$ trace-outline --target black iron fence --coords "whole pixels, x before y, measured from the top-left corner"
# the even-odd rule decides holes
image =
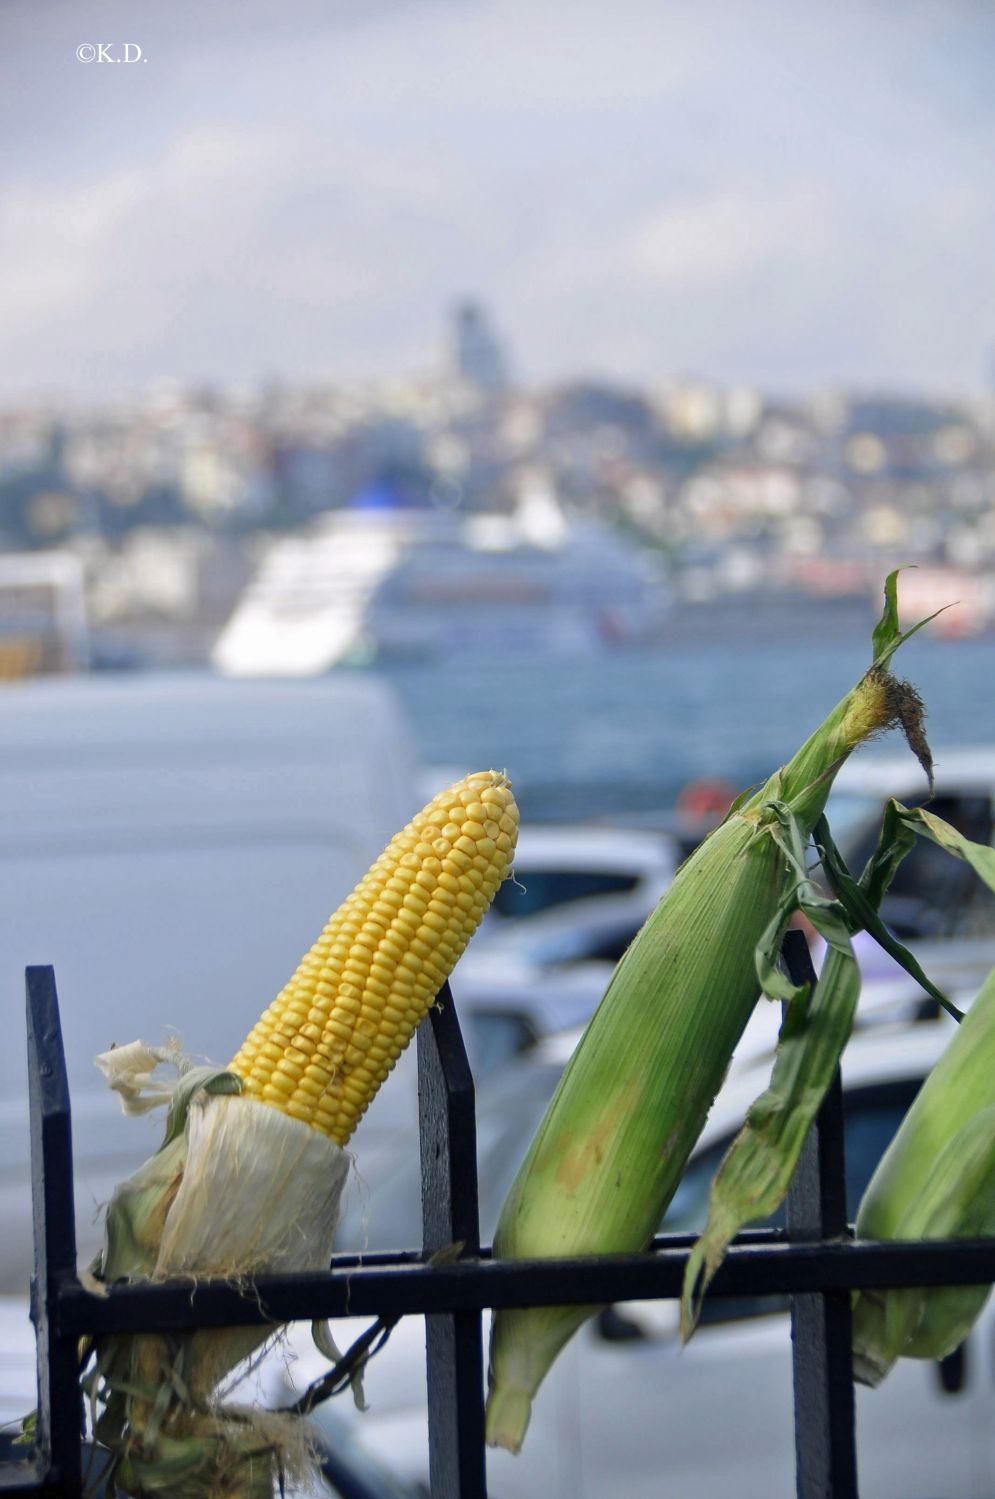
[[[636,1299],[678,1297],[692,1236],[661,1235],[644,1254],[558,1260],[495,1260],[479,1242],[473,1085],[448,985],[417,1035],[424,1248],[392,1254],[334,1255],[330,1271],[258,1277],[251,1297],[227,1283],[120,1285],[97,1297],[77,1278],[69,1098],[53,969],[37,966],[26,973],[35,1266],[31,1300],[38,1345],[38,1442],[30,1457],[0,1464],[0,1496],[79,1496],[82,1492],[83,1416],[78,1380],[77,1341],[85,1335],[265,1324],[360,1315],[383,1318],[426,1315],[430,1476],[433,1499],[485,1499],[481,1315],[484,1308],[581,1303],[597,1306]],[[850,1349],[850,1291],[861,1288],[983,1283],[995,1280],[995,1240],[890,1244],[854,1242],[846,1220],[841,1087],[838,1078],[808,1139],[790,1194],[786,1229],[749,1231],[738,1236],[707,1294],[711,1297],[791,1295],[797,1488],[800,1499],[853,1499],[858,1494]],[[794,979],[806,976],[807,949],[788,942],[785,956]],[[458,1259],[433,1254],[458,1241],[463,1246]]]

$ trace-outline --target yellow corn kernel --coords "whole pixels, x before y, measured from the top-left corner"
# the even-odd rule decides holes
[[[231,1064],[247,1096],[280,1109],[345,1144],[379,1086],[410,1039],[509,870],[518,822],[517,809],[505,775],[492,771],[472,775],[436,796],[391,842],[323,930],[290,981],[264,1013]]]

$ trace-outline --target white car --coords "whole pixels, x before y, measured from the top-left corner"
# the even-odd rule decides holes
[[[660,897],[644,890],[622,895],[602,895],[546,909],[537,914],[486,927],[477,933],[460,962],[452,982],[457,986],[465,1036],[475,1074],[479,1078],[540,1037],[585,1021],[600,1001],[616,965]]]
[[[522,1455],[499,1452],[488,1453],[489,1487],[496,1499],[601,1499],[657,1499],[662,1492],[676,1499],[767,1499],[795,1492],[789,1323],[784,1306],[770,1301],[712,1299],[688,1348],[679,1348],[676,1303],[655,1300],[618,1306],[612,1318],[594,1317],[567,1346],[539,1393]],[[944,1389],[937,1364],[903,1361],[878,1390],[858,1390],[857,1421],[861,1494],[873,1499],[990,1499],[995,1461],[990,1355],[995,1327],[989,1308],[968,1342],[963,1384],[953,1392]],[[850,1211],[913,1096],[951,1033],[947,1018],[889,1024],[882,1013],[853,1037],[844,1059]],[[367,1412],[356,1413],[342,1396],[336,1412],[371,1451],[387,1458],[406,1479],[424,1481],[428,1472],[422,1319],[405,1318],[366,1371]],[[550,1038],[481,1091],[478,1120],[482,1236],[489,1241],[501,1201],[570,1052],[575,1036]],[[666,1231],[692,1231],[702,1227],[711,1177],[748,1105],[766,1085],[771,1060],[757,1032],[733,1067],[665,1221]],[[371,1180],[365,1212],[343,1223],[339,1247],[399,1248],[419,1243],[419,1192],[416,1150],[412,1148],[379,1183]],[[298,1386],[319,1373],[322,1365],[295,1334],[291,1377]],[[366,1325],[358,1320],[336,1323],[336,1338],[343,1346]]]
[[[514,879],[502,885],[491,907],[492,917],[515,920],[601,897],[624,896],[651,910],[671,881],[681,856],[675,839],[662,831],[600,824],[564,825],[526,823],[521,829],[514,863]]]

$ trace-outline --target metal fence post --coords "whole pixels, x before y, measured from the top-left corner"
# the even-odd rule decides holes
[[[51,966],[27,968],[26,978],[31,1163],[34,1242],[34,1274],[32,1284],[32,1317],[36,1326],[38,1353],[38,1413],[37,1442],[40,1465],[47,1469],[46,1481],[61,1485],[65,1495],[80,1493],[82,1408],[75,1344],[58,1336],[57,1305],[61,1281],[76,1274],[76,1254],[70,1104],[54,974]]]
[[[791,1304],[797,1499],[858,1499],[857,1483],[850,1291],[828,1291],[792,1295]],[[805,1142],[787,1200],[788,1238],[797,1242],[848,1237],[842,1090],[839,1069]],[[799,930],[787,932],[782,952],[793,983],[816,982],[805,937]]]
[[[679,1295],[692,1237],[660,1236],[651,1253],[527,1262],[480,1257],[473,1085],[448,987],[418,1034],[424,1247],[438,1262],[427,1266],[419,1251],[336,1257],[332,1270],[258,1277],[254,1297],[226,1283],[113,1286],[101,1298],[88,1293],[76,1279],[69,1102],[54,980],[50,967],[28,970],[29,1061],[36,1270],[32,1304],[39,1345],[39,1443],[33,1458],[0,1457],[0,1496],[26,1499],[80,1499],[81,1411],[75,1339],[161,1329],[183,1330],[365,1314],[379,1317],[426,1316],[432,1499],[485,1499],[481,1310],[489,1307],[586,1303]],[[787,1244],[779,1230],[753,1230],[738,1237],[709,1294],[720,1296],[792,1294],[797,1493],[803,1499],[857,1499],[850,1313],[850,1288],[978,1283],[995,1281],[995,1240],[854,1244],[847,1235],[842,1098],[838,1077],[812,1130],[789,1197]],[[812,977],[806,948],[790,936],[784,954],[794,981]]]
[[[473,1082],[448,983],[417,1033],[422,1194],[423,1244],[427,1254],[460,1242],[470,1256],[479,1252],[475,1110]],[[481,1322],[479,1310],[426,1315],[426,1333],[431,1499],[486,1499]]]

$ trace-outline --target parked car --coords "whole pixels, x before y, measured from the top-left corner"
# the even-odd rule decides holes
[[[96,1053],[139,1037],[155,1044],[173,1033],[192,1050],[223,1062],[234,1053],[246,1030],[281,987],[336,905],[418,805],[410,737],[392,696],[374,679],[351,677],[312,683],[223,681],[206,676],[51,679],[3,689],[4,731],[0,748],[0,980],[6,1015],[23,1016],[25,965],[55,964],[71,1092],[80,1258],[85,1264],[99,1243],[98,1210],[116,1184],[157,1146],[162,1116],[127,1121],[92,1061]],[[0,1290],[27,1292],[31,1250],[24,1023],[18,1019],[0,1061]]]
[[[652,908],[672,878],[681,855],[675,839],[662,831],[596,824],[580,825],[526,825],[521,829],[515,859],[514,876],[497,893],[491,909],[493,918],[516,920],[600,897],[624,896],[648,910]]]
[[[597,896],[549,908],[536,914],[484,927],[475,937],[454,974],[474,1074],[481,1077],[539,1037],[585,1020],[599,1003],[616,964],[659,899],[659,893],[645,887],[633,893]]]
[[[712,1299],[688,1348],[680,1350],[675,1302],[647,1301],[616,1307],[613,1318],[593,1318],[566,1347],[540,1391],[522,1455],[499,1452],[488,1453],[490,1491],[499,1499],[592,1499],[609,1493],[625,1499],[656,1499],[660,1492],[697,1499],[763,1499],[794,1492],[794,1464],[789,1326],[784,1304],[768,1298]],[[935,1364],[903,1361],[878,1390],[857,1392],[861,1493],[871,1499],[990,1499],[995,1443],[991,1425],[993,1317],[990,1307],[967,1343],[963,1382],[952,1389]],[[883,1011],[855,1034],[844,1059],[848,1191],[851,1213],[883,1150],[951,1031],[948,1019],[887,1021]],[[488,1241],[503,1197],[575,1042],[575,1034],[547,1039],[479,1091],[478,1134],[482,1234]],[[340,1401],[337,1412],[372,1452],[387,1454],[402,1477],[424,1480],[428,1470],[421,1319],[404,1319],[366,1373],[367,1412],[359,1414]],[[713,1170],[769,1074],[770,1056],[755,1040],[733,1067],[662,1227],[685,1233],[702,1228]],[[366,1210],[341,1224],[339,1247],[397,1248],[419,1243],[419,1188],[414,1144],[378,1179],[369,1178]],[[319,1374],[321,1365],[294,1331],[290,1377],[296,1387]],[[345,1345],[366,1325],[357,1319],[336,1323],[336,1339]]]

